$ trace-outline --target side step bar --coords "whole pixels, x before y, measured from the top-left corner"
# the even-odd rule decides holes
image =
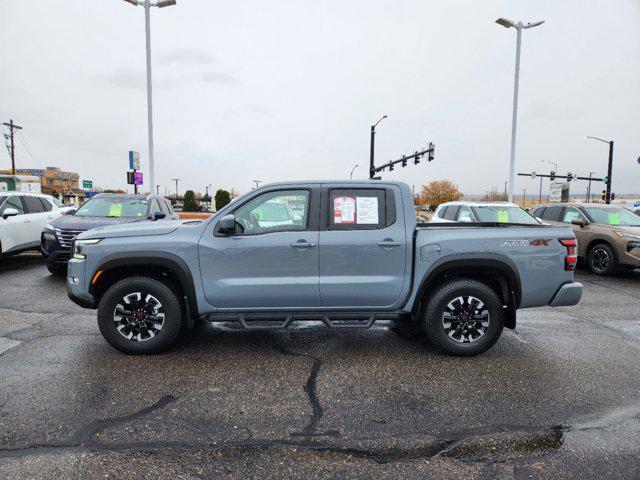
[[[247,330],[280,330],[289,328],[295,322],[321,322],[331,329],[350,328],[369,328],[378,320],[397,320],[407,313],[401,312],[326,312],[322,313],[288,312],[277,313],[229,313],[208,315],[202,318],[205,322],[213,324],[233,322]]]

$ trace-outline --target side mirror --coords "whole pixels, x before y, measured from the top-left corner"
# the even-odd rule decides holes
[[[153,220],[160,220],[166,218],[166,214],[165,213],[160,211],[156,211],[153,216]]]
[[[73,215],[75,214],[77,210],[74,208],[72,209],[71,209],[65,212],[63,212],[63,215]]]
[[[582,228],[583,228],[587,225],[583,219],[579,218],[575,218],[570,222],[574,225],[576,225]]]
[[[228,235],[234,233],[236,228],[236,219],[234,214],[228,214],[221,218],[218,225],[218,232],[224,234]]]
[[[6,208],[3,213],[2,216],[2,218],[6,220],[9,217],[11,217],[19,215],[20,213],[17,209],[13,208]]]

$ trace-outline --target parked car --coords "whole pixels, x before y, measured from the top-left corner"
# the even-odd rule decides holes
[[[172,345],[183,327],[190,328],[196,320],[236,322],[243,328],[287,328],[294,321],[319,320],[332,327],[370,327],[377,319],[391,319],[419,326],[438,349],[449,354],[471,356],[489,349],[499,338],[503,328],[516,327],[516,309],[529,307],[574,305],[581,299],[582,285],[573,281],[576,238],[568,227],[503,223],[499,226],[455,224],[416,224],[411,190],[405,183],[374,181],[278,183],[257,188],[202,222],[160,222],[150,225],[120,225],[87,231],[76,237],[67,275],[68,296],[80,306],[97,309],[100,332],[111,345],[126,353],[156,353]],[[275,202],[303,204],[300,221],[260,219],[259,210]]]
[[[169,201],[159,195],[144,195],[110,194],[97,194],[85,203],[72,214],[63,216],[47,224],[44,228],[40,228],[41,234],[40,242],[41,250],[49,271],[54,274],[66,272],[66,264],[70,257],[72,242],[78,234],[87,230],[109,225],[160,220],[167,219],[176,220],[177,216],[174,212]]]
[[[30,250],[38,250],[40,246],[40,234],[45,225],[63,214],[64,208],[58,200],[51,196],[42,194],[12,191],[0,192],[0,260],[3,255],[15,254]]]
[[[435,223],[458,222],[471,222],[514,223],[531,224],[533,225],[541,223],[528,212],[515,204],[506,202],[481,202],[455,201],[440,204],[429,222]]]
[[[597,275],[609,275],[621,269],[640,268],[640,216],[621,206],[589,203],[558,203],[547,205],[540,205],[532,207],[532,214],[546,223],[557,225],[568,225],[573,229],[578,241],[578,252],[579,258],[585,260],[590,270]]]

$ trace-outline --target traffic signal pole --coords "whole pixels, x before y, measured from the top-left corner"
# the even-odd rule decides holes
[[[609,141],[609,149],[608,168],[606,188],[606,198],[605,200],[606,204],[610,204],[612,199],[611,198],[612,173],[613,155],[614,145],[614,141]]]

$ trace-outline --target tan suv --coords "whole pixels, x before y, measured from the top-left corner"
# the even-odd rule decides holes
[[[558,204],[540,205],[531,208],[532,215],[546,223],[553,224],[570,224],[573,229],[578,241],[578,254],[580,258],[585,260],[590,270],[594,273],[600,275],[609,275],[620,269],[631,269],[640,267],[640,216],[628,209],[620,206],[588,203],[556,203]]]

